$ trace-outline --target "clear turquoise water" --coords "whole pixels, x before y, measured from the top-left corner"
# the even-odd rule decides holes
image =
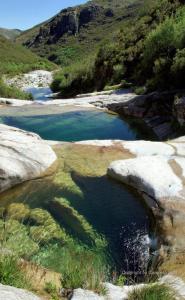
[[[138,256],[143,258],[147,257],[148,248],[144,239],[149,235],[149,218],[145,209],[138,200],[139,197],[122,185],[117,184],[106,177],[96,178],[82,178],[76,175],[73,179],[82,191],[84,195],[84,199],[77,199],[71,192],[68,196],[62,189],[45,185],[34,181],[30,183],[31,187],[28,191],[23,184],[22,190],[14,201],[23,201],[33,205],[33,207],[46,207],[48,202],[58,196],[65,196],[76,210],[83,215],[98,233],[106,236],[110,246],[110,256],[114,258],[115,264],[119,269],[127,271],[142,270],[142,259],[139,259],[139,267],[138,264]],[[3,115],[0,116],[0,122],[39,134],[42,138],[50,140],[69,141],[74,141],[100,139],[121,139],[126,140],[149,139],[153,138],[151,133],[142,122],[138,122],[120,118],[119,116],[110,114],[97,110],[90,111],[79,111],[56,114],[29,116]],[[34,96],[40,101],[43,96]]]
[[[67,141],[79,141],[83,140],[106,139],[115,139],[134,140],[139,139],[148,138],[148,133],[142,124],[131,124],[129,121],[121,119],[119,116],[110,114],[100,111],[92,110],[94,111],[78,111],[65,113],[61,114],[33,116],[3,116],[0,118],[0,122],[8,125],[13,126],[39,134],[42,138],[50,140]]]
[[[35,101],[36,100],[46,101],[49,99],[46,96],[50,94],[52,94],[52,90],[49,88],[45,88],[39,87],[41,88],[31,88],[27,89],[27,92],[32,94]]]

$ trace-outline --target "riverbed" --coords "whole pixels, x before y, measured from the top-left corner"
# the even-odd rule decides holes
[[[108,150],[96,147],[70,144],[61,146],[55,150],[59,159],[59,166],[55,175],[52,177],[36,180],[23,184],[0,196],[1,206],[7,207],[7,204],[20,202],[28,205],[32,208],[41,208],[50,212],[64,229],[81,243],[88,243],[88,238],[84,240],[79,232],[75,229],[73,217],[68,213],[63,219],[63,214],[56,211],[55,206],[55,200],[57,197],[66,199],[70,207],[83,217],[98,235],[105,239],[107,243],[106,255],[112,269],[121,272],[141,273],[146,271],[148,265],[150,246],[150,241],[152,237],[148,212],[142,204],[142,200],[132,190],[109,179],[106,175],[106,171],[111,161],[124,158],[122,152],[118,149],[112,149]],[[127,140],[152,139],[152,134],[148,130],[144,123],[121,118],[117,115],[93,108],[67,107],[52,106],[35,104],[25,107],[3,107],[0,111],[0,122],[12,126],[37,133],[43,138],[47,140],[62,141],[71,142],[76,141],[101,139],[118,139]],[[61,270],[56,266],[48,265],[51,258],[48,258],[46,266],[55,269],[56,272]]]

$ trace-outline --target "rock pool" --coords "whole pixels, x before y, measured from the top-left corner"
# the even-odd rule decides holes
[[[0,206],[5,207],[12,203],[25,203],[30,209],[41,208],[49,212],[67,233],[84,245],[93,245],[92,236],[101,237],[106,243],[106,259],[111,269],[120,272],[132,272],[136,274],[146,270],[149,257],[150,223],[147,209],[142,204],[142,200],[131,190],[124,186],[113,181],[106,176],[106,172],[109,165],[112,160],[125,159],[125,155],[119,147],[100,147],[84,145],[67,144],[54,147],[60,161],[56,173],[52,176],[28,182],[18,186],[0,195]],[[117,115],[108,113],[101,110],[84,108],[64,107],[34,104],[28,107],[3,107],[0,111],[0,122],[12,126],[37,133],[46,140],[70,141],[76,141],[100,139],[114,139],[133,140],[154,138],[152,134],[141,121],[131,121],[127,119],[123,119]],[[45,266],[55,270],[61,272],[61,265],[58,260],[63,261],[59,244],[57,251],[44,253],[38,254],[37,258]],[[53,254],[57,257],[54,262]]]
[[[79,109],[68,112],[61,108],[56,109],[51,106],[45,107],[40,106],[36,107],[19,108],[19,112],[16,107],[5,108],[0,110],[0,122],[12,126],[37,133],[44,139],[50,140],[67,141],[75,141],[99,139],[112,139],[133,140],[154,138],[151,132],[142,121],[136,121],[134,122],[128,119],[123,119],[117,115],[104,112],[104,111],[92,109],[87,110],[83,109]]]
[[[23,203],[29,205],[30,208],[41,208],[50,212],[52,215],[66,231],[69,234],[86,244],[91,243],[89,238],[94,232],[108,243],[106,249],[106,255],[111,266],[118,271],[136,272],[145,270],[147,263],[149,247],[148,243],[149,227],[149,219],[147,211],[141,204],[142,203],[136,194],[122,185],[118,184],[111,180],[106,175],[106,171],[108,166],[111,161],[125,157],[125,155],[118,147],[111,147],[107,149],[101,147],[82,145],[67,144],[55,148],[59,161],[57,172],[52,176],[41,179],[31,181],[16,187],[0,195],[0,203],[2,207],[6,207],[11,203]],[[48,263],[52,257],[48,257],[46,266],[52,268],[59,272],[60,264],[54,267]],[[86,230],[86,226],[91,229]]]

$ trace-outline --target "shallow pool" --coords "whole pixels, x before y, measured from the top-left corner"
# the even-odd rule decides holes
[[[115,139],[132,140],[148,138],[152,135],[146,127],[141,121],[134,124],[127,120],[121,118],[117,115],[109,114],[105,112],[97,110],[89,110],[85,111],[84,110],[78,111],[67,112],[59,114],[54,114],[40,115],[34,116],[30,115],[24,116],[24,112],[22,116],[10,115],[4,115],[2,110],[0,117],[0,122],[8,125],[13,126],[39,134],[42,138],[50,140],[67,141],[79,141],[83,140],[106,139]]]
[[[117,159],[121,159],[125,156],[121,150],[112,148],[108,150],[91,146],[66,144],[56,150],[58,157],[58,170],[54,176],[31,181],[21,185],[5,193],[0,196],[0,206],[6,206],[11,203],[19,202],[27,204],[31,208],[36,208],[40,207],[49,211],[67,232],[84,243],[89,243],[89,234],[84,235],[84,231],[79,223],[78,215],[83,217],[83,220],[92,226],[92,230],[107,240],[106,256],[110,264],[114,270],[128,272],[135,272],[136,277],[138,272],[143,272],[146,270],[149,257],[149,247],[150,221],[147,210],[142,204],[142,199],[131,190],[121,184],[117,183],[106,176],[106,170],[111,161]],[[58,262],[55,267],[56,272],[60,270],[60,263]],[[54,267],[50,264],[51,256],[45,263],[52,268]],[[66,200],[69,206],[66,210]],[[56,199],[60,199],[57,205]]]
[[[73,236],[86,243],[80,235],[75,224],[74,216],[66,214],[64,219],[62,203],[59,211],[55,206],[55,198],[66,199],[72,211],[84,218],[97,234],[104,237],[108,244],[106,256],[112,260],[116,270],[128,272],[143,272],[147,267],[147,263],[149,256],[149,248],[150,222],[147,210],[142,204],[142,200],[131,190],[126,187],[111,180],[106,175],[106,171],[111,161],[125,158],[123,152],[118,149],[107,149],[80,145],[66,145],[57,150],[59,161],[59,167],[55,175],[51,178],[45,178],[28,182],[15,188],[0,196],[1,206],[6,206],[10,203],[21,202],[28,204],[32,208],[36,208],[40,207],[49,211],[61,225]],[[0,122],[12,126],[37,133],[43,138],[48,140],[69,141],[91,140],[98,139],[121,139],[126,140],[149,139],[153,138],[152,133],[147,129],[145,124],[141,121],[123,119],[117,115],[104,112],[100,110],[73,110],[68,112],[61,107],[53,106],[33,105],[32,107],[10,108],[3,108],[0,112]],[[61,271],[49,264],[51,257],[47,259],[46,266]]]

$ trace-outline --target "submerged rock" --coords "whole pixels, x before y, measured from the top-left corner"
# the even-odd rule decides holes
[[[40,300],[42,299],[33,294],[29,292],[22,289],[18,289],[10,286],[7,286],[0,284],[0,300]]]
[[[37,178],[44,175],[57,159],[55,154],[51,147],[37,135],[33,133],[28,132],[1,124],[0,127],[0,193],[16,185],[25,181]]]

